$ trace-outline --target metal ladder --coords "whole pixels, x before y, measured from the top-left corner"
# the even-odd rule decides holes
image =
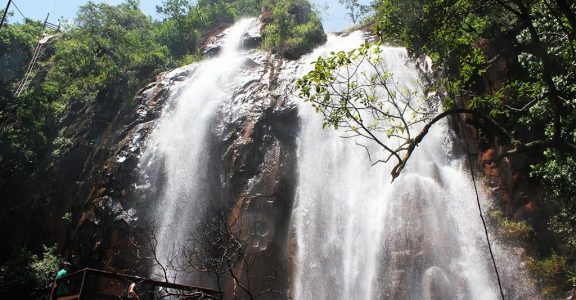
[[[48,40],[47,36],[45,36],[45,31],[47,28],[58,31],[60,30],[60,24],[56,25],[48,22],[49,12],[43,24],[42,37],[40,38],[36,47],[34,53],[25,73],[16,90],[15,95],[17,97],[27,88],[30,81],[32,77],[32,73],[39,56],[42,51],[44,45]]]

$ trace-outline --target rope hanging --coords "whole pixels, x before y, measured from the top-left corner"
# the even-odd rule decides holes
[[[482,211],[475,177],[473,168],[472,157],[468,143],[465,130],[461,119],[460,114],[457,114],[458,121],[462,132],[466,151],[468,158],[470,173],[474,188],[476,196],[476,200],[479,212],[480,217],[482,221],[490,256],[493,264],[498,284],[501,297],[504,300],[505,298],[501,281],[498,269],[493,252],[485,220]]]

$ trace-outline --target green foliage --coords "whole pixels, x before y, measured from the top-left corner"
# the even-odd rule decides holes
[[[58,101],[65,103],[73,99],[80,100],[90,99],[101,89],[111,83],[119,80],[123,75],[132,70],[137,70],[145,73],[140,75],[140,79],[133,83],[132,89],[136,89],[140,84],[142,79],[146,79],[151,75],[164,68],[168,65],[170,60],[167,47],[160,44],[150,35],[153,27],[152,21],[137,9],[137,3],[129,1],[116,6],[102,4],[88,3],[80,8],[75,26],[66,32],[56,47],[56,53],[52,59],[52,66],[43,87],[47,93],[59,96]]]
[[[489,211],[488,215],[492,221],[496,224],[498,229],[498,233],[502,239],[506,240],[510,242],[515,243],[525,244],[532,239],[534,234],[532,226],[526,221],[516,221],[508,219],[501,210],[497,209]]]
[[[379,44],[373,45],[366,41],[362,46],[354,50],[347,52],[342,51],[330,53],[327,57],[320,57],[314,63],[315,68],[295,83],[300,97],[311,103],[314,108],[324,116],[323,127],[331,127],[344,130],[346,137],[360,136],[373,141],[381,146],[384,154],[382,159],[378,158],[378,162],[387,162],[392,158],[397,161],[392,173],[394,179],[397,175],[419,141],[418,137],[414,132],[419,125],[429,120],[435,108],[427,103],[418,100],[418,90],[413,88],[404,88],[399,86],[392,74],[388,70],[381,54],[383,49]],[[408,86],[418,86],[418,82],[403,82]]]
[[[0,252],[4,258],[10,247],[19,247],[28,243],[30,229],[21,225],[40,211],[45,204],[34,198],[40,190],[33,188],[49,162],[51,144],[54,138],[58,120],[70,101],[93,101],[98,91],[130,74],[128,95],[134,91],[159,70],[163,70],[169,62],[167,49],[151,37],[152,22],[137,9],[137,1],[128,1],[118,6],[89,3],[81,8],[75,26],[68,28],[55,41],[43,49],[47,51],[54,47],[56,51],[49,61],[39,60],[35,70],[43,69],[47,75],[32,74],[33,83],[27,91],[18,97],[13,95],[17,82],[21,79],[40,36],[41,24],[27,21],[23,24],[5,25],[0,32],[0,63],[3,68],[0,89],[0,187],[2,191],[0,217],[0,230],[5,242]],[[56,143],[57,149],[69,145],[70,141],[63,140]]]
[[[383,0],[376,3],[379,34],[385,39],[400,41],[416,56],[426,54],[432,58],[438,71],[443,71],[449,79],[442,84],[452,99],[464,97],[472,98],[469,105],[495,117],[506,126],[515,126],[518,120],[530,131],[517,130],[518,140],[556,139],[555,143],[573,143],[575,105],[572,100],[576,94],[576,67],[573,63],[576,54],[574,50],[576,26],[572,21],[574,14],[566,10],[563,5],[574,8],[575,4],[564,1],[549,4],[544,1],[529,1],[519,0],[508,3],[499,1],[428,0],[424,1],[398,0]],[[506,81],[502,82],[499,88],[486,87],[483,77],[500,60],[508,61],[510,67],[518,67]],[[575,152],[574,146],[564,147],[552,146],[557,150]]]
[[[567,261],[566,257],[554,253],[551,255],[541,259],[532,259],[528,260],[528,265],[535,276],[538,280],[538,285],[541,287],[543,296],[548,298],[552,298],[560,294],[570,287],[567,280],[566,275],[569,270],[567,265]]]
[[[574,156],[551,149],[544,150],[544,160],[532,166],[532,176],[542,178],[546,184],[549,196],[563,207],[570,208],[574,208],[576,205],[576,160]]]
[[[565,243],[571,247],[571,248],[576,249],[576,215],[573,213],[574,209],[572,208],[563,208],[560,212],[551,219],[550,224],[551,229],[561,237]]]
[[[176,59],[180,59],[187,55],[197,53],[201,37],[200,31],[195,23],[186,18],[184,19],[177,18],[175,19],[169,19],[156,25],[154,29],[154,34],[157,41],[168,48],[172,56]]]
[[[264,48],[275,53],[278,53],[290,59],[295,59],[310,51],[316,46],[324,42],[326,38],[322,25],[318,16],[313,10],[309,2],[304,0],[286,0],[282,1],[277,1],[273,10],[273,22],[267,25],[264,31]]]
[[[0,235],[4,240],[4,245],[0,249],[0,257],[6,257],[8,246],[17,247],[25,237],[21,225],[22,218],[30,217],[38,206],[30,199],[32,177],[48,144],[47,132],[52,121],[51,104],[44,95],[32,94],[18,98],[14,97],[13,93],[22,77],[36,45],[42,26],[38,23],[27,20],[22,24],[4,24],[0,32],[0,96],[0,190],[3,194],[0,198]]]
[[[62,216],[62,220],[66,222],[68,225],[72,220],[72,214],[71,212],[67,212]]]
[[[24,24],[15,24],[17,25],[7,24],[3,25],[0,31],[0,71],[0,84],[11,87],[16,82],[21,79],[26,69],[27,64],[31,57],[39,35],[43,25],[37,22],[26,20]]]
[[[527,241],[531,237],[533,233],[533,229],[527,221],[520,221],[504,220],[500,225],[500,229],[501,233],[512,239]]]
[[[52,283],[54,279],[59,266],[62,262],[62,258],[56,253],[56,245],[49,247],[43,246],[43,253],[39,256],[26,249],[19,249],[12,254],[0,268],[0,297],[4,299],[46,299],[50,292]]]
[[[325,37],[319,17],[312,9],[310,3],[306,0],[200,0],[193,4],[187,0],[167,0],[162,2],[162,6],[157,6],[157,11],[164,16],[164,21],[156,25],[155,32],[156,39],[162,44],[167,46],[173,56],[177,59],[181,59],[187,55],[197,55],[201,42],[211,30],[222,24],[230,24],[242,17],[251,17],[258,16],[262,7],[270,8],[273,12],[271,23],[267,24],[264,34],[264,48],[289,58],[296,58],[309,51],[315,46],[325,41]]]
[[[338,0],[340,4],[344,5],[344,6],[346,10],[346,14],[350,19],[354,25],[358,25],[361,20],[365,16],[370,12],[370,8],[368,5],[364,5],[359,2],[359,0]]]

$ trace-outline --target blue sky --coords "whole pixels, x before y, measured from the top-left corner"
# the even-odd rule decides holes
[[[56,23],[60,17],[70,20],[74,18],[78,7],[88,2],[88,0],[13,0],[13,4],[9,11],[14,13],[13,17],[9,19],[9,22],[18,22],[22,20],[22,16],[15,7],[18,7],[24,16],[33,19],[43,21],[46,17],[47,13],[50,13],[49,22]],[[312,2],[322,7],[321,11],[324,27],[326,31],[339,31],[351,25],[351,21],[347,19],[344,13],[342,5],[336,0],[312,0]],[[158,17],[155,10],[156,5],[161,4],[161,0],[140,0],[140,7],[144,13],[148,14],[154,18]],[[93,2],[100,3],[118,4],[123,2],[123,0],[93,0]],[[4,8],[9,0],[0,0],[1,7]],[[365,0],[363,2],[365,5],[371,1]]]

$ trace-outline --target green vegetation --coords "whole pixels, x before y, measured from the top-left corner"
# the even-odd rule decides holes
[[[0,75],[0,82],[7,84],[12,88],[14,83],[21,79],[25,70],[16,66],[22,66],[27,64],[41,31],[42,27],[40,23],[29,20],[25,20],[23,24],[16,26],[4,26],[0,32],[0,69],[3,70]]]
[[[367,5],[362,4],[357,0],[338,0],[338,2],[344,6],[346,10],[346,14],[351,21],[352,21],[353,25],[358,25],[361,20],[370,12],[370,7]]]
[[[498,229],[498,234],[504,239],[509,241],[513,243],[524,245],[532,240],[534,234],[532,226],[526,221],[516,221],[510,220],[506,217],[502,211],[498,209],[494,209],[487,214],[490,218],[496,225]]]
[[[349,136],[360,136],[379,144],[386,155],[377,162],[397,161],[392,173],[393,178],[397,177],[417,144],[416,140],[421,140],[423,135],[416,136],[412,126],[426,121],[430,114],[429,110],[424,103],[417,103],[413,101],[417,94],[417,90],[402,90],[398,88],[391,74],[382,63],[381,48],[366,42],[357,49],[347,52],[342,51],[318,58],[315,64],[315,69],[296,82],[300,94],[306,101],[310,101],[315,109],[324,115],[323,127],[345,128]],[[392,136],[400,141],[396,144],[387,143]],[[376,87],[385,87],[383,98]]]
[[[295,59],[308,52],[315,46],[325,41],[325,35],[319,18],[307,0],[240,0],[234,1],[212,0],[201,0],[193,4],[186,0],[167,0],[157,8],[159,13],[165,17],[164,21],[159,25],[156,32],[159,41],[168,46],[174,58],[180,59],[187,55],[198,55],[198,50],[206,33],[211,31],[219,25],[232,23],[239,18],[247,16],[259,16],[261,8],[265,8],[266,13],[271,13],[265,20],[265,25],[263,47],[268,50],[290,59]]]
[[[568,271],[567,258],[554,253],[553,254],[542,259],[528,259],[528,265],[534,274],[536,278],[538,278],[540,282],[539,283],[542,288],[542,293],[544,297],[551,298],[560,295],[565,291],[560,283],[564,281],[569,270]]]
[[[319,17],[313,11],[309,2],[301,0],[287,0],[285,1],[278,1],[274,4],[273,15],[273,21],[269,24],[267,24],[264,33],[264,48],[291,59],[295,59],[310,51],[316,46],[324,42],[326,38]]]
[[[333,54],[316,62],[316,68],[298,83],[301,95],[314,103],[317,109],[326,116],[325,121],[328,125],[336,127],[346,121],[353,133],[376,140],[396,163],[392,176],[398,176],[415,147],[421,142],[430,126],[442,118],[461,113],[472,114],[483,131],[500,137],[503,147],[497,157],[498,161],[519,154],[527,154],[532,159],[529,171],[532,177],[539,180],[547,190],[547,197],[541,201],[549,207],[556,207],[559,212],[552,220],[551,229],[567,244],[558,255],[564,258],[567,266],[553,281],[559,286],[554,291],[568,290],[567,271],[576,267],[576,248],[573,228],[576,211],[576,84],[576,5],[573,1],[515,0],[508,1],[492,0],[482,1],[460,0],[380,0],[373,3],[374,13],[371,19],[381,40],[406,46],[410,54],[416,58],[426,55],[431,58],[436,72],[443,78],[427,89],[443,96],[444,112],[434,117],[425,113],[417,114],[416,119],[427,124],[421,132],[406,137],[407,128],[393,130],[392,136],[400,132],[407,145],[398,149],[392,149],[387,142],[389,125],[376,126],[358,117],[357,107],[385,122],[389,119],[405,121],[406,115],[381,110],[386,101],[373,99],[370,90],[375,87],[392,88],[388,82],[376,77],[367,82],[365,93],[352,84],[340,89],[331,87],[340,68],[355,70],[358,61],[371,60],[371,52],[360,53],[356,51]],[[508,222],[504,227],[513,234],[528,234],[528,224]],[[334,118],[335,112],[343,118]]]
[[[1,264],[11,251],[10,246],[20,250],[20,242],[27,237],[24,229],[18,225],[21,221],[31,217],[37,205],[30,198],[30,191],[28,187],[32,182],[31,174],[33,174],[39,161],[42,153],[46,148],[46,124],[52,116],[44,114],[47,108],[47,104],[44,97],[37,99],[29,97],[15,98],[12,93],[17,87],[18,83],[24,74],[25,68],[33,52],[42,26],[37,22],[26,20],[23,24],[15,25],[5,24],[0,31],[0,64],[2,71],[0,77],[0,190],[3,194],[0,198],[0,234],[4,240],[4,245],[0,249]]]
[[[150,33],[153,25],[149,18],[139,11],[137,1],[128,1],[123,4],[112,6],[105,4],[88,3],[80,8],[74,27],[67,30],[56,44],[56,53],[51,59],[51,65],[46,80],[42,86],[43,94],[53,96],[63,106],[71,100],[91,100],[97,92],[106,86],[121,80],[124,74],[130,74],[130,89],[134,91],[140,88],[141,84],[159,71],[165,69],[169,64],[170,60],[167,48],[156,41]]]
[[[0,297],[3,299],[46,299],[49,294],[59,266],[62,262],[62,258],[57,255],[56,246],[49,247],[43,246],[42,256],[39,256],[26,249],[21,249],[0,266]]]

